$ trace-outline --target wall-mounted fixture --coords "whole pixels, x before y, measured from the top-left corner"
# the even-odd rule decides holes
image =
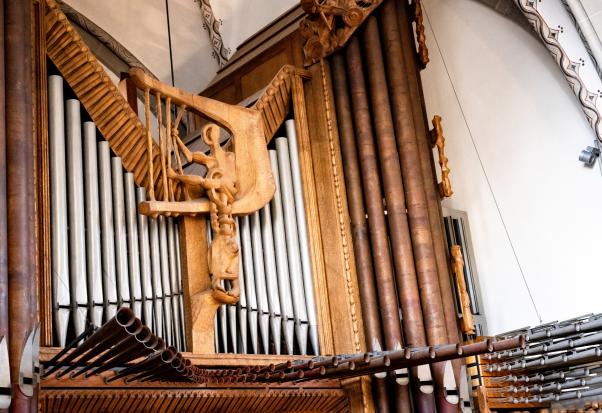
[[[600,155],[601,152],[599,148],[588,146],[586,149],[582,150],[579,156],[579,160],[584,163],[586,167],[592,167],[594,164],[596,160]]]

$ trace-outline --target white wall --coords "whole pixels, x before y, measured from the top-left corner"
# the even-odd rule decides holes
[[[442,115],[455,195],[443,205],[468,212],[489,331],[493,333],[539,323],[536,308],[544,322],[602,311],[602,302],[599,297],[602,280],[600,267],[602,223],[598,217],[602,202],[602,179],[599,168],[587,169],[577,160],[580,150],[592,144],[593,135],[573,94],[557,66],[538,39],[483,5],[470,0],[423,0],[427,19],[427,41],[431,61],[422,74],[425,97],[429,116]],[[527,284],[532,293],[534,305],[529,297]]]

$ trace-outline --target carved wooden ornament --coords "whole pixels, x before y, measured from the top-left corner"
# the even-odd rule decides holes
[[[439,190],[441,198],[447,197],[451,197],[453,193],[451,182],[449,177],[450,171],[448,164],[448,159],[445,154],[445,140],[441,122],[441,118],[439,115],[435,115],[432,120],[433,128],[430,132],[432,145],[437,148],[438,151],[439,163],[441,171],[442,180],[439,184]]]
[[[308,15],[300,22],[300,32],[306,40],[303,50],[305,57],[305,65],[308,66],[339,49],[344,45],[354,32],[376,7],[381,4],[383,0],[301,0],[301,6]]]

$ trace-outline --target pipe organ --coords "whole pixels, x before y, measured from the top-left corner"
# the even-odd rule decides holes
[[[25,5],[0,0],[0,10],[7,10],[16,35],[6,39],[11,78],[26,82],[24,91],[7,83],[7,103],[19,108],[19,115],[8,120],[6,140],[8,169],[1,162],[0,209],[0,243],[0,360],[10,363],[10,376],[0,367],[0,408],[12,402],[11,412],[31,411],[35,399],[42,411],[211,411],[444,412],[488,411],[487,397],[494,403],[519,402],[526,408],[549,406],[564,386],[572,392],[582,383],[598,394],[598,368],[580,364],[600,361],[598,315],[491,338],[478,336],[484,332],[472,257],[460,217],[442,218],[441,199],[453,195],[441,116],[426,120],[419,72],[429,62],[420,1],[305,0],[245,42],[207,88],[197,96],[160,82],[137,64],[115,84],[55,0],[32,0]],[[13,69],[29,49],[33,54],[31,79],[21,79]],[[557,386],[527,384],[532,372],[541,380],[553,379]],[[16,30],[31,25],[34,37]],[[25,141],[32,153],[14,150]],[[36,183],[25,191],[16,184]],[[516,390],[522,399],[505,394]]]
[[[138,203],[146,200],[146,189],[136,185],[132,174],[123,168],[122,159],[114,154],[93,123],[77,99],[64,99],[72,93],[59,75],[51,75],[48,80],[49,135],[51,191],[52,264],[53,319],[54,343],[63,347],[84,331],[88,324],[100,325],[115,315],[118,307],[127,305],[171,345],[185,349],[183,307],[178,224],[170,217],[149,218],[137,212]]]

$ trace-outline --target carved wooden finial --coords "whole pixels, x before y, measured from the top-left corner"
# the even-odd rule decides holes
[[[453,274],[456,280],[457,290],[460,298],[462,317],[462,332],[469,335],[475,335],[475,324],[471,309],[469,297],[464,276],[464,261],[460,245],[453,245],[451,249]]]

